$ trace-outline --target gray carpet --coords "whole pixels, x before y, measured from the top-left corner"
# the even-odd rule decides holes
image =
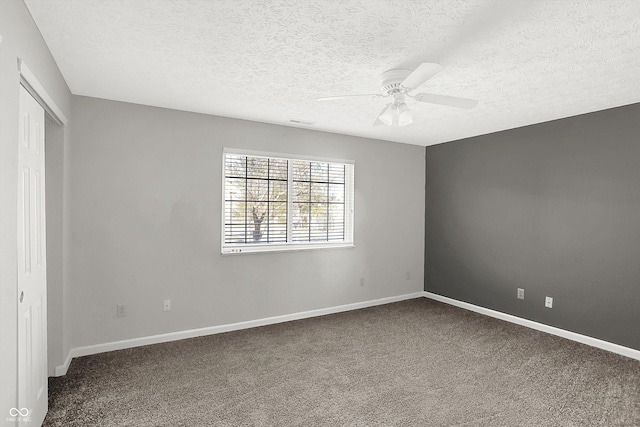
[[[640,426],[640,361],[621,356],[423,298],[366,309],[246,330],[82,357],[74,359],[66,376],[49,379],[50,407],[44,426],[537,426]]]

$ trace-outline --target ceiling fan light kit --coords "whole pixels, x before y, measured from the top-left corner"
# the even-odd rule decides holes
[[[382,112],[378,117],[378,120],[384,124],[390,126],[393,124],[394,118],[394,111],[393,104],[389,103],[390,104],[387,104]]]
[[[376,98],[393,96],[393,102],[387,104],[375,120],[374,125],[383,124],[389,126],[405,126],[413,123],[413,113],[405,103],[405,95],[419,102],[429,103],[465,109],[473,108],[478,104],[478,100],[428,93],[420,93],[413,95],[410,92],[444,69],[441,65],[434,63],[423,63],[413,71],[405,69],[391,69],[381,74],[380,79],[381,94],[359,94],[334,96],[318,98],[318,102],[357,97],[371,97]]]
[[[378,116],[378,120],[384,124],[390,126],[405,126],[411,124],[413,121],[413,113],[404,102],[397,103],[393,102],[386,105],[382,113]]]
[[[407,104],[403,103],[397,106],[398,116],[398,126],[404,126],[413,123],[413,112],[408,108]]]

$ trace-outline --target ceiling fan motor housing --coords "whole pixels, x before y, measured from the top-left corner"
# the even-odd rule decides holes
[[[380,85],[383,92],[387,95],[392,95],[399,92],[404,92],[401,84],[412,72],[412,70],[400,69],[393,69],[385,72],[381,74],[380,79]]]

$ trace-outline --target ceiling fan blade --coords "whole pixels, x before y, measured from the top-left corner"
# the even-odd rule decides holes
[[[408,76],[402,81],[401,86],[411,90],[416,88],[435,75],[444,69],[444,67],[438,64],[434,63],[423,63],[417,68]]]
[[[428,93],[418,93],[413,98],[418,101],[422,102],[442,105],[459,108],[470,109],[476,107],[479,101],[471,99]]]
[[[316,99],[316,101],[330,101],[344,99],[359,97],[367,97],[380,98],[385,96],[386,95],[378,94],[355,94],[351,95],[343,95],[335,96],[321,97]]]

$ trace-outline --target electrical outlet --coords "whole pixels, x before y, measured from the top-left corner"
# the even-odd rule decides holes
[[[552,308],[553,304],[553,298],[551,297],[546,297],[545,300],[545,307],[550,308]]]
[[[524,290],[523,288],[518,288],[517,291],[517,298],[520,299],[524,300],[525,299]]]
[[[118,304],[117,307],[116,316],[119,317],[124,317],[126,316],[125,305],[121,304]]]
[[[365,280],[364,278],[360,278],[360,286],[364,286],[365,284]]]
[[[171,309],[171,300],[169,299],[165,300],[164,301],[164,311],[170,311]]]
[[[406,281],[407,280],[411,280],[411,272],[408,272],[408,270],[405,274]]]

